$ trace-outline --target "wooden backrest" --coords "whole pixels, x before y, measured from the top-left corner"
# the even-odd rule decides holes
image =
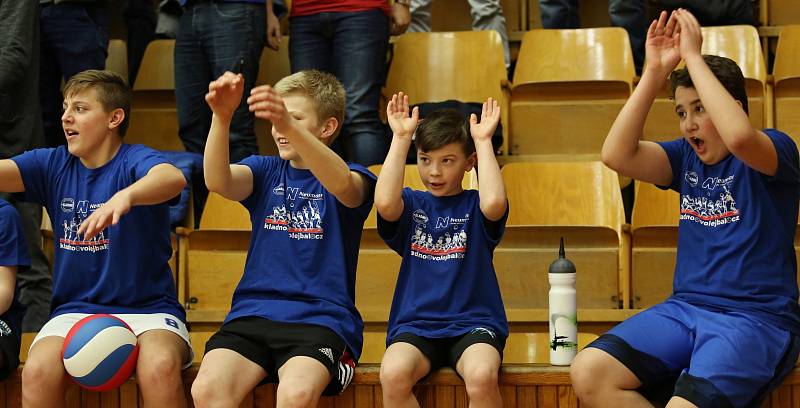
[[[769,26],[783,26],[796,24],[800,24],[800,9],[796,0],[767,0]]]
[[[599,162],[521,162],[507,164],[501,170],[506,186],[510,208],[507,225],[582,226],[604,227],[621,232],[621,226],[624,221],[624,213],[617,174]]]
[[[174,68],[173,59],[175,40],[165,39],[158,39],[149,43],[143,56],[141,64],[134,85],[133,91],[174,90]]]
[[[210,192],[206,202],[200,222],[200,229],[207,230],[245,230],[250,231],[252,227],[249,212],[238,202],[227,199],[216,193]]]
[[[800,108],[800,25],[782,27],[776,50],[773,74],[774,78],[775,114],[775,127],[785,132],[797,142],[800,141],[800,117],[797,113]]]
[[[397,37],[383,95],[390,98],[392,94],[402,91],[408,95],[410,104],[456,100],[463,102],[484,102],[489,96],[499,101],[504,140],[508,140],[508,79],[504,61],[503,48],[499,34],[495,31],[462,31],[464,32],[407,33]],[[480,63],[476,62],[475,57],[480,55]]]
[[[128,71],[127,50],[127,46],[124,40],[118,39],[109,39],[108,52],[106,60],[106,69],[120,75],[127,83],[129,74]]]
[[[652,184],[635,181],[635,197],[631,223],[631,228],[634,232],[638,229],[648,227],[673,227],[677,228],[679,219],[679,212],[677,211],[679,203],[678,193],[671,190],[662,190]]]
[[[605,27],[603,28],[551,30],[537,29],[526,32],[523,39],[513,80],[514,88],[534,86],[543,94],[573,92],[606,94],[610,92],[616,96],[621,89],[623,97],[630,93],[635,72],[631,48],[627,34],[624,29]],[[554,88],[552,84],[559,84],[559,88]],[[563,85],[567,85],[569,89],[563,89]]]

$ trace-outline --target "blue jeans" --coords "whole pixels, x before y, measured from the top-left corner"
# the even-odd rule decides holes
[[[249,94],[257,79],[260,57],[265,41],[265,8],[264,4],[197,1],[186,8],[181,18],[174,53],[175,92],[179,127],[179,136],[188,152],[203,154],[211,122],[211,111],[204,99],[209,83],[227,71],[243,74],[245,81],[244,96]],[[258,147],[254,129],[254,115],[248,111],[245,97],[233,115],[230,131],[230,161],[235,162],[254,154],[258,154]]]
[[[389,35],[389,18],[382,10],[375,9],[370,11],[325,13],[304,16],[292,17],[290,25],[290,59],[292,72],[310,69],[315,69],[332,73],[342,82],[346,91],[346,115],[340,136],[348,160],[365,165],[382,163],[388,150],[388,144],[378,112],[381,88],[385,80],[386,68],[386,57]]]
[[[61,80],[65,81],[77,73],[90,69],[104,69],[109,39],[105,5],[86,5],[79,3],[49,4],[40,7],[40,97],[46,146],[55,147],[66,143],[60,119],[62,110]]]
[[[640,72],[644,59],[644,43],[649,22],[646,15],[644,0],[609,0],[609,16],[613,26],[625,28],[628,33],[633,53],[635,65]],[[539,0],[540,13],[543,27],[559,29],[580,28],[579,5],[579,0]]]

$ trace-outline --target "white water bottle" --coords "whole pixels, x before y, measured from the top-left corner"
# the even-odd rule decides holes
[[[565,258],[564,241],[561,237],[559,256],[549,267],[549,281],[550,285],[549,298],[549,317],[550,361],[551,365],[563,366],[570,365],[577,352],[577,311],[575,283],[576,279],[576,272],[574,264]]]

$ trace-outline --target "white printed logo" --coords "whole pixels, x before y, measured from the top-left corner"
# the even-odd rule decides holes
[[[61,201],[60,205],[63,212],[69,212],[73,211],[75,203],[73,198],[63,198]]]
[[[321,352],[330,359],[332,363],[336,363],[335,362],[331,348],[320,348],[319,351]]]

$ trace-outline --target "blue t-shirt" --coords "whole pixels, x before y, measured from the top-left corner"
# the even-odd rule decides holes
[[[281,322],[313,324],[327,327],[341,337],[356,360],[360,357],[363,340],[363,321],[355,306],[355,284],[357,260],[363,224],[371,209],[373,200],[371,194],[358,208],[347,208],[327,191],[310,171],[291,167],[289,162],[274,156],[250,156],[239,163],[249,167],[253,174],[253,193],[241,202],[250,212],[253,232],[243,275],[234,293],[231,308],[225,322],[242,317],[254,316]],[[374,187],[375,176],[359,164],[349,164],[350,169],[364,175]]]
[[[17,267],[18,272],[22,269],[28,269],[31,263],[28,252],[27,242],[22,229],[21,219],[14,207],[6,201],[0,199],[0,266]],[[21,322],[25,312],[25,307],[18,300],[18,285],[15,284],[14,297],[8,310],[0,316],[0,320],[11,326],[11,331],[17,334],[21,333],[20,328]],[[0,335],[8,335],[6,328],[0,325]]]
[[[777,172],[772,178],[749,167],[732,154],[714,165],[705,165],[694,152],[690,144],[683,139],[660,143],[668,155],[673,173],[672,189],[680,193],[680,220],[673,297],[711,310],[747,312],[800,335],[800,308],[798,302],[797,274],[794,244],[798,213],[798,199],[800,192],[800,173],[798,161],[798,150],[794,142],[785,134],[773,129],[764,129],[776,148],[778,163]]]
[[[378,232],[390,248],[403,257],[388,323],[387,344],[399,333],[410,333],[421,337],[440,338],[461,336],[476,328],[489,328],[504,340],[508,335],[508,323],[492,261],[494,249],[502,237],[508,212],[497,222],[486,220],[481,211],[478,190],[467,190],[455,196],[436,197],[426,191],[416,191],[406,187],[402,194],[404,205],[402,216],[395,222],[389,222],[378,216]]]
[[[145,176],[153,166],[168,162],[159,152],[141,145],[122,144],[114,158],[106,164],[96,169],[86,168],[77,157],[70,154],[65,146],[28,151],[12,159],[20,168],[25,188],[24,199],[44,205],[52,222],[54,238],[53,294],[51,306],[51,316],[67,313],[169,313],[185,321],[185,312],[178,302],[173,278],[168,262],[172,253],[169,225],[169,208],[167,203],[132,207],[128,214],[123,215],[118,224],[107,228],[88,240],[77,234],[77,229],[86,218],[115,194]]]

